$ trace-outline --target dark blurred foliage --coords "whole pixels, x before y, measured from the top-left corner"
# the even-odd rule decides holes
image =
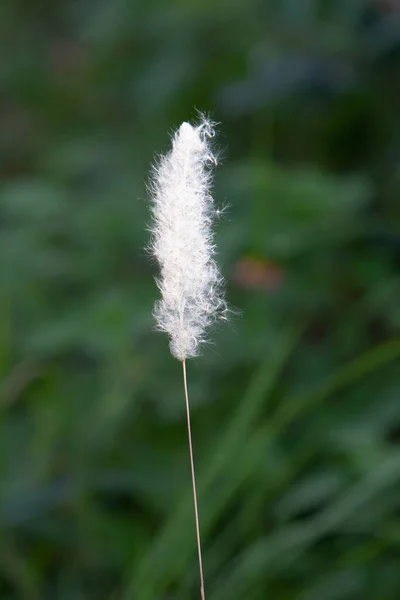
[[[224,163],[216,174],[215,196],[219,205],[230,205],[218,228],[217,242],[234,312],[230,325],[218,327],[202,357],[188,364],[208,600],[397,600],[400,596],[400,170],[400,2],[396,0],[2,0],[0,7],[0,222],[1,226],[0,345],[0,600],[179,600],[199,598],[197,561],[180,365],[169,354],[166,337],[153,332],[152,305],[157,296],[153,266],[145,253],[148,217],[145,185],[153,155],[167,148],[171,129],[205,109],[219,122],[219,143]]]

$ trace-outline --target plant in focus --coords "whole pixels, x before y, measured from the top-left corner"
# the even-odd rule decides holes
[[[182,362],[187,415],[188,432],[201,585],[201,597],[205,598],[200,535],[190,421],[190,415],[186,371],[186,359],[197,355],[201,343],[205,341],[207,328],[219,317],[224,317],[227,309],[223,294],[223,281],[214,257],[215,251],[212,226],[215,213],[214,202],[210,191],[211,183],[211,167],[217,163],[209,141],[214,135],[213,124],[203,117],[199,125],[193,126],[185,121],[174,135],[171,151],[161,158],[153,170],[151,186],[152,212],[154,221],[150,249],[160,265],[160,277],[157,282],[162,298],[156,303],[154,313],[158,328],[169,335],[171,354]]]

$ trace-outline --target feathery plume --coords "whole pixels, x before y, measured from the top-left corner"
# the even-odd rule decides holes
[[[210,140],[214,135],[213,124],[203,117],[199,125],[193,126],[185,121],[174,135],[170,152],[162,157],[153,169],[150,189],[154,222],[150,247],[160,266],[160,276],[157,282],[162,298],[155,305],[154,313],[158,327],[169,334],[171,353],[182,362],[192,483],[199,564],[201,599],[205,598],[199,519],[191,432],[189,399],[187,386],[186,359],[197,355],[200,343],[205,341],[206,330],[218,316],[224,316],[227,310],[222,291],[222,278],[214,258],[215,252],[212,227],[213,219],[216,213],[211,192],[211,167],[216,164],[216,158],[212,151]]]
[[[170,152],[162,157],[153,169],[150,189],[154,222],[150,247],[160,266],[160,277],[157,282],[162,298],[155,305],[154,314],[158,327],[169,335],[171,353],[180,361],[196,356],[201,343],[205,341],[205,332],[218,316],[225,316],[226,308],[222,288],[223,281],[214,258],[215,248],[213,241],[212,223],[216,213],[211,192],[211,167],[216,164],[216,158],[212,150],[210,141],[214,134],[213,124],[203,117],[199,125],[193,126],[185,121],[174,135]]]

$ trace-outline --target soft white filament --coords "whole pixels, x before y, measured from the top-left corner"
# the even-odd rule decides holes
[[[215,249],[213,238],[212,223],[216,212],[210,191],[211,181],[211,167],[217,162],[209,142],[215,132],[210,122],[204,119],[197,127],[184,122],[174,135],[170,152],[161,158],[153,170],[151,189],[153,219],[151,250],[160,265],[160,277],[157,282],[162,298],[156,303],[154,313],[158,327],[169,334],[171,353],[181,361],[198,354],[199,344],[204,341],[207,327],[219,316],[223,316],[226,310],[222,289],[222,279],[214,259]]]

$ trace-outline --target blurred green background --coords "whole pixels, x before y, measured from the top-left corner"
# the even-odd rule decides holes
[[[397,600],[400,596],[400,108],[400,3],[396,0],[2,0],[0,7],[0,277],[0,600],[183,600],[200,598],[181,368],[169,354],[166,336],[155,333],[151,311],[158,292],[152,278],[156,270],[144,250],[149,219],[145,188],[151,161],[168,147],[171,130],[203,109],[220,122],[218,141],[223,160],[215,179],[216,202],[230,206],[218,226],[217,241],[230,304],[236,310],[229,324],[218,327],[201,357],[188,363],[207,595],[208,600]]]

